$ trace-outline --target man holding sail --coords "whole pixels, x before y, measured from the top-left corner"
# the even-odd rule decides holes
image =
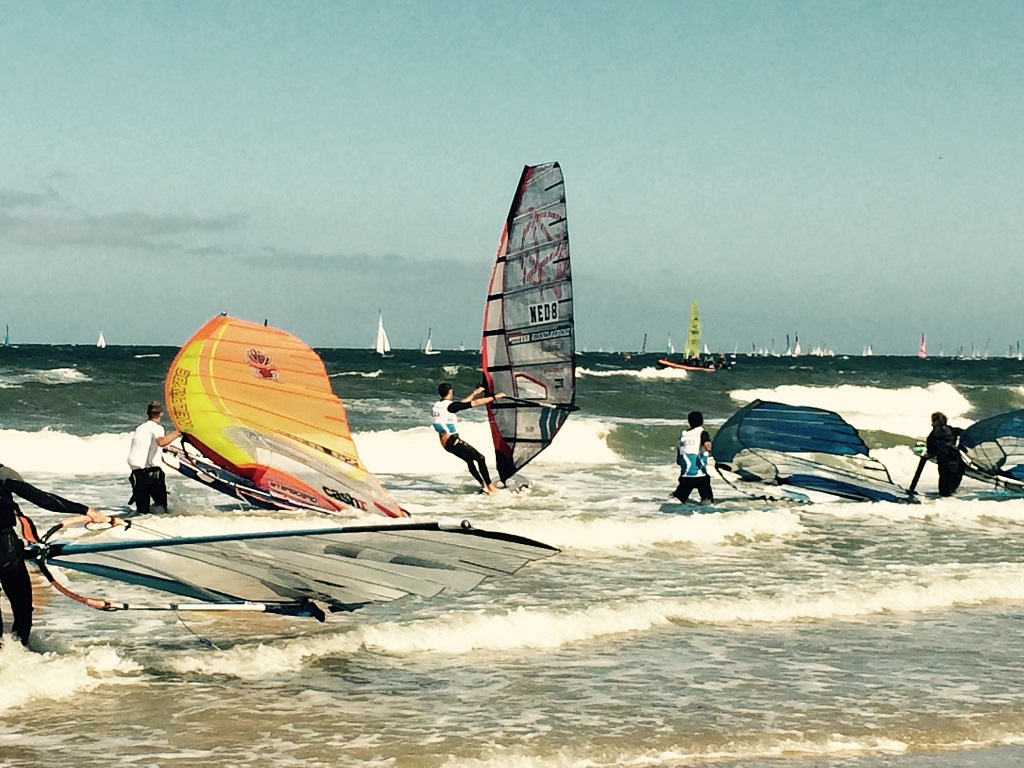
[[[471,393],[457,402],[453,401],[453,393],[451,385],[445,382],[438,385],[439,400],[432,406],[432,426],[438,434],[441,445],[448,452],[465,461],[473,477],[481,486],[483,492],[489,494],[496,492],[498,488],[492,483],[483,454],[461,439],[457,432],[458,412],[480,405],[485,405],[506,396],[503,392],[477,397],[486,391],[482,387],[478,387]]]
[[[32,625],[32,586],[25,562],[24,546],[16,530],[22,523],[21,511],[14,497],[18,496],[43,509],[64,514],[80,515],[95,523],[113,523],[115,519],[96,509],[40,489],[24,481],[20,474],[9,467],[0,464],[0,588],[10,602],[13,619],[12,632],[16,639],[27,647]],[[0,639],[3,634],[3,621],[0,617]]]

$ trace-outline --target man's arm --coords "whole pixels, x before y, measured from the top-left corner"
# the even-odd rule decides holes
[[[156,442],[159,447],[163,448],[171,444],[176,439],[181,436],[181,432],[178,430],[174,430],[174,431],[162,437],[156,438]]]
[[[449,412],[453,413],[480,405],[487,404],[506,396],[502,391],[494,394],[483,397],[475,397],[480,393],[486,390],[482,387],[477,387],[474,391],[457,403],[452,403],[449,407]]]
[[[20,479],[7,479],[7,487],[18,496],[43,509],[55,512],[69,514],[86,514],[89,509],[86,505],[66,499],[53,493],[44,491]]]

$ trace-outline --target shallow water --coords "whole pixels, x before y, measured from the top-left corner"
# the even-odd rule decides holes
[[[898,483],[908,484],[918,460],[908,448],[927,431],[930,411],[943,410],[960,424],[1023,405],[1021,362],[884,359],[742,359],[732,371],[689,376],[655,370],[652,359],[591,354],[580,357],[579,411],[549,450],[528,467],[529,494],[476,495],[462,465],[439,449],[426,423],[437,379],[452,379],[458,393],[476,385],[475,356],[449,352],[429,359],[412,352],[381,360],[361,350],[323,350],[336,390],[346,400],[362,459],[417,519],[470,520],[477,526],[525,535],[562,548],[561,554],[471,592],[402,600],[317,622],[280,616],[94,612],[39,586],[32,653],[8,644],[0,652],[0,765],[153,766],[652,766],[1001,766],[1024,763],[1024,567],[1019,558],[1024,500],[971,500],[969,483],[957,499],[926,498],[918,505],[840,503],[791,508],[734,502],[716,514],[667,514],[661,509],[674,485],[673,442],[686,411],[702,409],[712,430],[754,395],[831,408],[857,426]],[[129,496],[124,460],[130,432],[149,399],[162,399],[162,379],[175,351],[167,348],[0,348],[0,459],[43,487],[116,512]],[[172,533],[249,530],[266,525],[303,525],[323,519],[240,510],[201,486],[171,475],[172,514],[138,525]],[[132,597],[143,590],[65,574],[79,591]],[[474,410],[461,432],[487,454],[487,427]],[[935,487],[928,467],[921,488]],[[38,512],[41,528],[57,518]]]

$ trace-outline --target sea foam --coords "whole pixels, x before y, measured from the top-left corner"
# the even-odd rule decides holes
[[[928,386],[914,386],[897,389],[886,389],[881,387],[846,385],[823,387],[799,385],[785,385],[769,389],[734,390],[729,395],[743,405],[757,399],[825,409],[838,413],[857,429],[877,430],[913,437],[922,437],[930,431],[930,414],[935,411],[943,411],[951,422],[959,426],[968,426],[971,420],[963,418],[972,410],[971,402],[949,383],[935,383]]]

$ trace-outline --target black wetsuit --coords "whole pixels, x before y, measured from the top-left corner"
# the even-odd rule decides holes
[[[928,454],[936,459],[939,477],[938,488],[940,496],[946,497],[950,496],[958,489],[964,473],[965,465],[960,455],[957,443],[961,430],[947,425],[940,425],[933,428],[926,441],[926,449]]]
[[[14,499],[16,495],[40,507],[51,511],[72,514],[85,514],[88,510],[87,506],[41,490],[24,481],[17,472],[0,464],[0,587],[10,601],[13,617],[12,631],[22,644],[27,645],[32,625],[32,591],[30,579],[24,560],[24,544],[16,532],[20,511]],[[3,622],[0,616],[0,637],[3,632]]]

